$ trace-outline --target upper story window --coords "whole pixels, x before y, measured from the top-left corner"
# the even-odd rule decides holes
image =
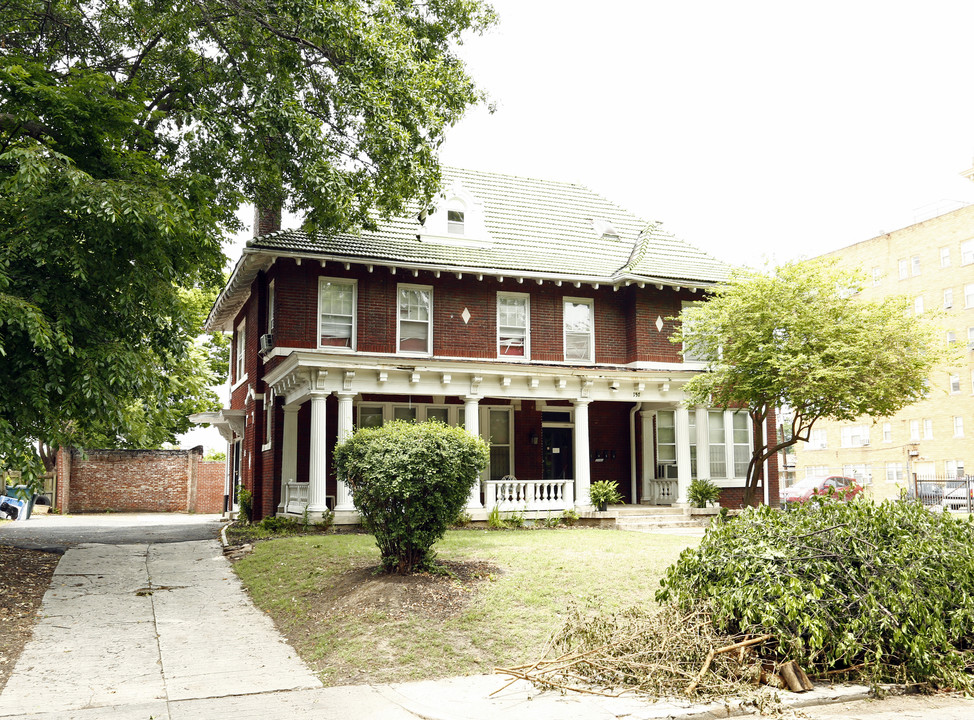
[[[319,278],[319,347],[355,349],[356,337],[356,307],[357,281],[331,278]]]
[[[910,420],[910,440],[913,442],[919,441],[921,436],[920,435],[920,420]]]
[[[974,284],[969,284],[964,286],[965,308],[969,308],[974,307]]]
[[[464,222],[465,214],[463,210],[458,210],[454,209],[447,212],[447,228],[449,233],[453,234],[464,235]]]
[[[273,333],[275,328],[275,284],[274,280],[271,280],[268,285],[267,304],[267,333]]]
[[[880,284],[882,275],[880,267],[872,267],[872,283],[874,287]]]
[[[943,268],[950,267],[951,264],[950,251],[948,247],[941,247],[939,251],[940,257],[940,266]]]
[[[909,275],[909,261],[904,258],[898,260],[898,271],[899,279],[906,279]]]
[[[810,431],[809,440],[809,449],[812,450],[827,449],[827,431],[824,429],[814,429]]]
[[[886,422],[882,424],[883,442],[888,443],[892,442],[892,426],[890,422]]]
[[[399,352],[431,355],[432,351],[432,286],[407,285],[401,284],[398,288],[398,302],[397,345]]]
[[[924,312],[924,303],[922,294],[914,299],[914,310],[915,314],[919,315]]]
[[[846,448],[860,447],[869,445],[869,425],[854,425],[850,426],[842,427],[840,431],[840,441],[841,447]]]
[[[943,292],[943,305],[944,309],[949,309],[953,307],[952,288],[946,288]]]
[[[911,275],[915,276],[920,275],[921,271],[920,256],[912,256],[911,261]]]
[[[974,263],[974,239],[963,242],[960,247],[961,253],[961,265],[966,265]]]
[[[235,362],[234,382],[238,382],[244,377],[245,367],[246,327],[246,319],[242,319],[236,329],[234,348]]]
[[[512,357],[526,359],[530,358],[530,296],[526,294],[504,293],[498,293],[497,300],[497,321],[498,357]]]
[[[961,387],[960,378],[959,374],[949,374],[949,388],[951,394],[959,394],[961,391]]]
[[[566,361],[570,360],[588,362],[594,362],[594,301],[590,299],[579,299],[565,298],[563,307],[564,319],[564,356]]]

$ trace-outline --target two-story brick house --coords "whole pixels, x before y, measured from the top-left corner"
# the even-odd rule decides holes
[[[335,508],[337,522],[354,520],[351,496],[332,468],[332,447],[355,428],[402,418],[459,424],[491,440],[490,466],[469,500],[472,516],[495,507],[543,513],[587,504],[591,480],[615,479],[628,502],[659,504],[684,502],[691,477],[709,477],[724,488],[724,504],[739,503],[751,437],[745,413],[685,406],[681,388],[704,364],[684,359],[670,337],[682,304],[701,301],[707,290],[727,276],[727,266],[578,185],[446,168],[443,193],[430,209],[383,224],[377,232],[321,236],[274,228],[249,242],[209,316],[207,330],[233,332],[230,408],[196,418],[216,424],[231,442],[231,488],[240,483],[253,491],[255,517]],[[777,497],[776,473],[769,467],[770,497]]]

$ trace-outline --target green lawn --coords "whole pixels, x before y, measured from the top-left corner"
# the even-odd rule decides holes
[[[488,578],[472,582],[416,580],[375,576],[362,569],[378,565],[378,553],[371,535],[337,535],[294,537],[260,543],[234,567],[259,607],[269,613],[302,657],[316,668],[325,684],[389,682],[488,672],[494,667],[537,659],[550,635],[561,626],[564,611],[572,601],[612,611],[632,605],[651,605],[662,574],[684,548],[699,542],[692,537],[577,528],[569,530],[487,532],[474,530],[452,531],[435,547],[441,561],[490,563]]]

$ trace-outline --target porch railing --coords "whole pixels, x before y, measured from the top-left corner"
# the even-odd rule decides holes
[[[678,481],[675,479],[651,479],[649,485],[650,496],[649,499],[650,504],[657,505],[671,505],[676,503],[678,495]]]
[[[529,511],[564,510],[574,506],[574,481],[570,479],[552,480],[519,480],[511,478],[497,481],[486,481],[486,501],[485,506],[489,510],[495,507],[502,511],[514,510]]]
[[[285,484],[286,496],[284,504],[285,512],[292,514],[302,514],[309,502],[309,483],[303,482],[289,482]]]

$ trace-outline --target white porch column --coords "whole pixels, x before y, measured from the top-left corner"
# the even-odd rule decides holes
[[[308,507],[308,513],[320,513],[327,510],[326,497],[326,483],[328,464],[328,458],[326,432],[326,404],[327,394],[320,392],[311,393],[310,456],[309,470]]]
[[[733,422],[733,411],[725,410],[723,414],[725,453],[725,459],[727,471],[726,478],[732,478],[736,477],[734,451]]]
[[[704,407],[697,407],[695,410],[696,428],[697,479],[710,479],[709,433],[709,417],[708,410]]]
[[[676,408],[674,413],[675,421],[675,433],[678,485],[678,492],[676,503],[685,506],[688,502],[688,489],[691,479],[691,465],[689,435],[689,412],[687,406],[681,405]]]
[[[479,421],[479,398],[467,396],[464,400],[464,422],[465,428],[471,435],[480,436]],[[468,509],[480,509],[484,507],[481,498],[481,482],[479,478],[471,489],[467,505]]]
[[[655,505],[656,500],[654,496],[651,482],[655,477],[656,472],[655,463],[655,450],[653,442],[653,424],[654,412],[650,410],[641,410],[639,414],[641,419],[642,435],[641,439],[642,459],[642,495],[644,503],[648,501]]]
[[[591,477],[590,468],[589,424],[589,399],[579,399],[574,401],[574,421],[575,443],[574,461],[575,501],[576,506],[586,506],[591,505],[590,492]]]
[[[338,425],[337,430],[338,442],[342,442],[350,436],[354,430],[352,410],[355,393],[351,392],[338,392]],[[335,511],[355,511],[351,491],[344,479],[337,478],[337,494]]]
[[[297,446],[298,424],[298,413],[301,405],[293,404],[283,406],[284,417],[281,480],[281,500],[277,512],[282,512],[286,510],[288,499],[287,483],[296,481],[297,467]]]

